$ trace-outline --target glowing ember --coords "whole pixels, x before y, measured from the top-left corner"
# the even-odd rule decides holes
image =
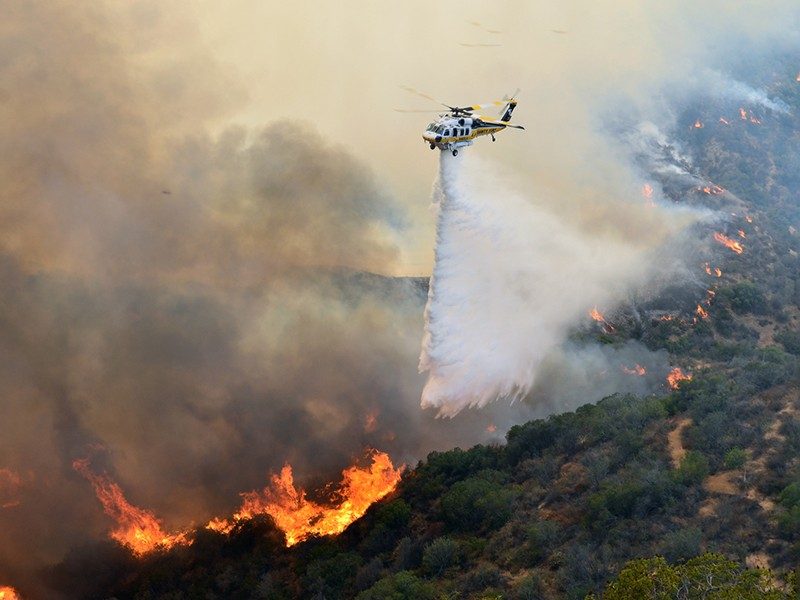
[[[19,474],[12,470],[4,468],[0,468],[0,509],[8,508],[19,505],[20,501],[18,495],[22,480]]]
[[[714,232],[713,236],[716,241],[738,254],[742,254],[744,250],[743,246],[738,242],[718,232]]]
[[[150,512],[132,505],[125,498],[120,487],[107,477],[93,473],[90,468],[88,459],[78,459],[73,462],[73,468],[88,480],[93,486],[96,496],[103,506],[104,512],[116,522],[116,527],[109,533],[113,539],[128,547],[138,556],[159,548],[168,548],[180,543],[187,543],[185,533],[175,534],[166,534],[157,518]]]
[[[260,514],[268,514],[274,519],[276,524],[286,535],[287,545],[291,546],[313,535],[333,535],[341,532],[349,525],[364,514],[370,505],[393,491],[399,482],[404,466],[395,469],[388,455],[382,452],[370,451],[372,464],[366,467],[353,466],[342,471],[342,481],[336,494],[337,502],[331,506],[326,506],[307,499],[305,491],[295,487],[291,465],[285,465],[280,474],[272,477],[270,486],[260,492],[256,491],[244,493],[242,506],[234,516],[234,520],[244,520]],[[209,527],[224,531],[230,524],[224,521],[209,522]]]
[[[17,591],[14,588],[6,586],[0,586],[0,600],[21,600],[21,598]]]
[[[693,128],[697,129],[705,127],[704,126],[703,124],[698,118],[693,125]]]
[[[667,382],[669,387],[674,390],[678,388],[681,381],[687,381],[692,379],[692,375],[683,372],[679,367],[676,367],[671,370],[667,376]]]
[[[614,327],[606,321],[602,313],[601,314],[595,306],[593,309],[589,311],[589,316],[595,321],[603,324],[605,329],[608,333],[615,331]]]
[[[378,410],[374,409],[367,414],[365,418],[364,427],[364,433],[370,433],[374,432],[377,428],[378,424]]]
[[[726,119],[722,117],[720,117],[719,122],[725,125],[730,125],[730,122]]]
[[[656,206],[653,200],[653,196],[654,188],[649,184],[644,184],[642,188],[642,194],[646,201],[648,206],[652,207]]]
[[[623,365],[622,370],[627,374],[640,376],[644,376],[646,373],[646,369],[642,366],[636,363],[633,368],[629,368]]]

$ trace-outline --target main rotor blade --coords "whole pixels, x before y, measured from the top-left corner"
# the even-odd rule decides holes
[[[408,86],[403,85],[399,85],[400,88],[410,93],[421,97],[439,104],[445,105],[442,102],[431,96],[425,93]]]
[[[440,110],[433,110],[401,109],[395,108],[393,109],[395,112],[406,113],[437,113],[441,114],[446,111]]]

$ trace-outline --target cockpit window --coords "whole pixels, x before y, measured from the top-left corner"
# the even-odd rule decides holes
[[[444,134],[445,137],[448,137],[450,134],[449,129],[445,129]]]

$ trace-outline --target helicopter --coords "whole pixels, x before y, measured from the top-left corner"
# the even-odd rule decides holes
[[[465,106],[451,106],[440,102],[450,112],[440,114],[438,119],[428,125],[422,137],[432,150],[436,148],[452,152],[453,156],[457,156],[459,149],[472,145],[475,138],[486,135],[491,136],[492,141],[496,141],[495,134],[507,128],[512,128],[524,130],[523,126],[510,124],[512,114],[517,104],[516,95],[518,91],[514,95],[488,103]],[[475,111],[483,110],[492,107],[502,107],[500,119],[476,115]],[[403,87],[408,91],[434,101],[434,99],[413,89]],[[429,111],[415,111],[399,110],[399,112],[431,112]]]

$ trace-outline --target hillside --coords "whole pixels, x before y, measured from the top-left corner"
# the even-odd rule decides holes
[[[708,551],[725,555],[738,586],[750,576],[745,569],[770,569],[785,583],[800,558],[800,265],[800,120],[800,87],[788,63],[778,63],[774,75],[759,84],[789,107],[787,112],[731,101],[699,99],[684,110],[672,135],[683,153],[693,159],[689,166],[673,161],[675,147],[659,146],[660,160],[681,166],[682,174],[655,168],[651,157],[642,163],[670,200],[737,214],[700,228],[706,254],[698,257],[694,284],[681,282],[648,299],[635,299],[608,318],[614,330],[597,326],[580,329],[575,335],[615,346],[636,339],[652,350],[668,350],[671,364],[692,376],[649,396],[615,395],[571,412],[515,426],[507,434],[505,444],[433,453],[404,475],[398,489],[338,537],[313,539],[285,549],[283,536],[266,517],[239,524],[228,534],[198,529],[193,544],[135,559],[124,549],[110,544],[77,550],[46,575],[52,587],[86,598],[428,598],[578,599],[603,592],[632,559],[662,555],[667,563],[633,564],[627,572],[669,572],[668,564],[709,569],[710,557],[683,563]],[[606,597],[632,597],[609,588]]]

